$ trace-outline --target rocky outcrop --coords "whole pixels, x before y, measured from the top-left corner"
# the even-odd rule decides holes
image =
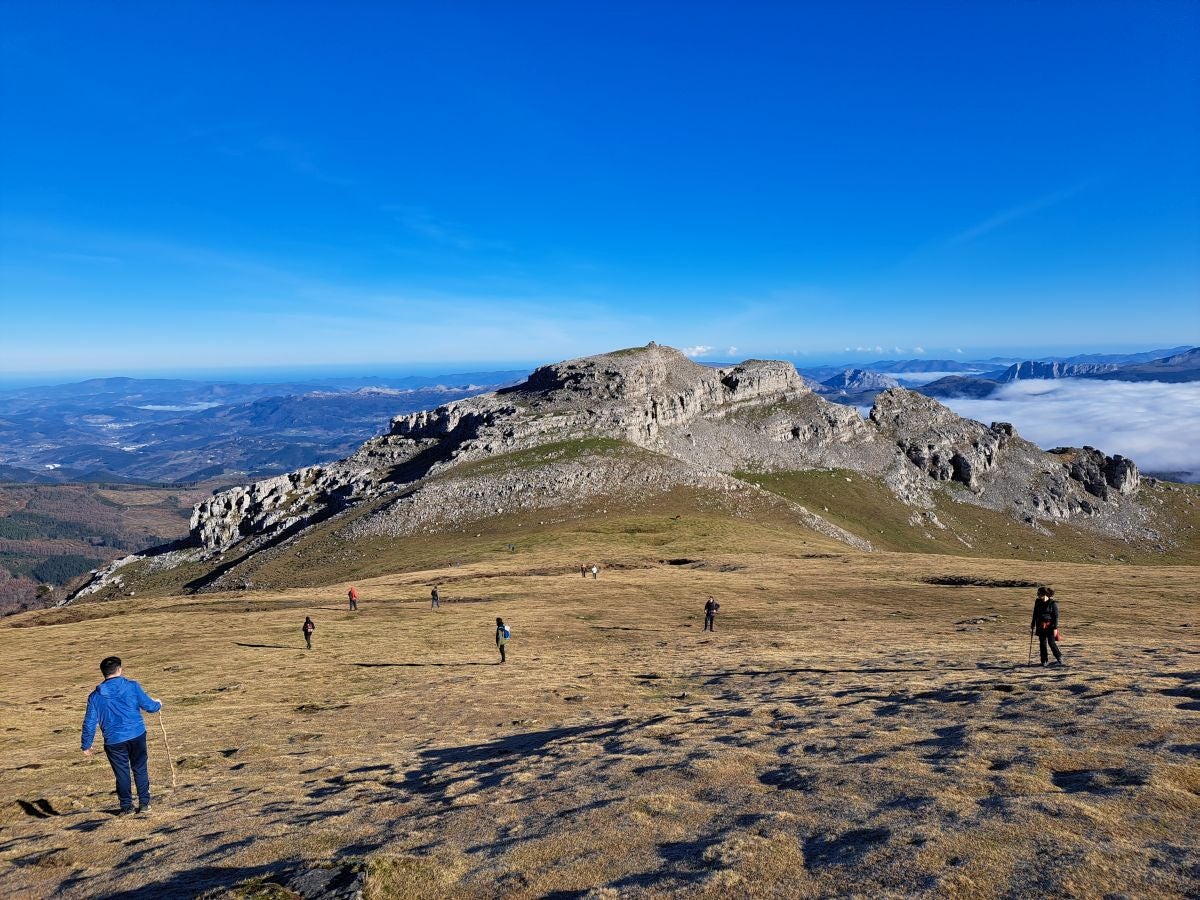
[[[392,421],[390,432],[395,437],[452,439],[463,444],[463,450],[522,449],[548,432],[579,430],[619,437],[641,446],[656,446],[663,429],[683,426],[699,417],[718,412],[725,413],[747,403],[776,402],[811,393],[791,364],[775,361],[749,361],[723,370],[699,365],[671,348],[651,347],[564,362],[536,369],[525,383],[504,390],[440,407],[436,410],[398,417]]]
[[[1120,455],[1108,456],[1088,445],[1081,449],[1071,448],[1055,448],[1049,452],[1063,458],[1063,464],[1071,478],[1080,483],[1088,493],[1102,500],[1109,500],[1112,492],[1127,495],[1134,493],[1140,485],[1140,474],[1134,462]]]
[[[249,536],[288,528],[311,519],[316,514],[329,514],[363,493],[373,480],[370,472],[338,466],[328,468],[317,466],[218,493],[197,505],[193,511],[190,524],[192,540],[202,548],[220,550]]]
[[[822,382],[822,387],[830,391],[837,391],[845,393],[857,393],[867,391],[882,391],[900,386],[899,381],[890,375],[859,369],[847,369],[840,374]]]
[[[974,490],[981,489],[981,477],[996,467],[1001,452],[1013,435],[1012,425],[997,423],[990,428],[972,420],[963,419],[932,399],[901,389],[893,389],[878,396],[870,414],[871,420],[886,434],[892,438],[903,455],[924,474],[937,481],[956,481]]]

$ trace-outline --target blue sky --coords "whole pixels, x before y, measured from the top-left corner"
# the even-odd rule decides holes
[[[1200,341],[1200,5],[1181,2],[825,3],[30,3],[0,2],[3,115],[0,120],[0,374],[74,371],[95,374],[265,366],[540,362],[657,340],[715,358],[794,355],[797,360],[1160,347]]]

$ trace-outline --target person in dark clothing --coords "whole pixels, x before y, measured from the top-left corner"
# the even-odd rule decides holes
[[[356,611],[358,607],[358,593],[354,587],[351,587],[348,592],[349,608],[352,611]]]
[[[506,645],[511,633],[501,617],[496,617],[496,625],[495,640],[500,656],[500,664],[506,663]]]
[[[585,565],[581,565],[581,576],[586,579],[587,575],[587,568]]]
[[[307,649],[312,649],[311,639],[312,635],[315,630],[315,624],[311,618],[311,617],[306,616],[302,629]]]
[[[715,616],[721,605],[710,595],[704,607],[704,631],[715,631]]]
[[[438,608],[440,609],[440,595],[438,586],[435,585],[432,589],[431,594],[431,609]]]
[[[121,659],[112,655],[101,662],[100,667],[104,680],[89,696],[82,730],[81,749],[85,756],[90,756],[97,726],[103,731],[104,750],[114,774],[121,815],[134,812],[130,772],[136,785],[139,803],[137,813],[148,813],[151,808],[146,731],[141,711],[156,712],[161,709],[161,702],[147,695],[139,683],[124,677]]]
[[[1058,636],[1058,622],[1059,612],[1053,589],[1048,587],[1040,587],[1035,602],[1031,623],[1031,634],[1037,634],[1039,641],[1041,667],[1048,666],[1048,650],[1052,652],[1058,665],[1064,665],[1061,653],[1057,644]]]

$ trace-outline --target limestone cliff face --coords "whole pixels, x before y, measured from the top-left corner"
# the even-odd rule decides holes
[[[1097,502],[1133,495],[1141,483],[1136,464],[1122,456],[1106,456],[1093,448],[1060,448],[1048,453],[1021,438],[1010,423],[993,423],[989,426],[959,417],[935,400],[903,390],[892,390],[878,396],[870,417],[882,433],[893,440],[906,461],[928,479],[961,483],[977,495],[980,504],[1017,511],[1027,518],[1066,519],[1079,515],[1092,517],[1105,513],[1105,507]]]
[[[1007,383],[1021,380],[1040,379],[1054,379],[1102,374],[1115,371],[1119,368],[1116,364],[1094,363],[1079,364],[1058,362],[1025,361],[1011,365],[998,380]]]
[[[882,433],[892,438],[905,457],[924,474],[935,480],[954,480],[974,489],[980,486],[982,477],[996,468],[1001,452],[1014,434],[1011,425],[996,424],[989,428],[978,422],[961,418],[935,400],[903,389],[893,389],[878,395],[870,414],[871,420]]]
[[[563,430],[601,434],[649,447],[659,444],[663,429],[683,426],[700,417],[717,413],[724,414],[746,404],[774,403],[811,393],[792,365],[776,361],[750,361],[722,370],[697,364],[672,348],[652,347],[580,359],[538,368],[524,384],[498,392],[449,404],[434,410],[394,418],[390,430],[392,436],[410,439],[440,438],[475,444],[462,450],[482,449],[493,452],[499,447],[518,447],[549,432]]]
[[[739,470],[797,470],[838,467],[879,476],[906,502],[930,508],[929,494],[940,483],[961,483],[970,502],[1010,510],[1021,516],[1047,519],[1099,515],[1137,490],[1139,478],[1135,464],[1122,457],[1107,457],[1091,448],[1045,453],[1016,434],[1011,425],[964,420],[933,399],[897,387],[879,394],[867,421],[852,408],[831,403],[811,391],[789,362],[753,360],[722,369],[699,365],[674,349],[653,345],[543,366],[520,385],[392,419],[388,433],[366,443],[350,458],[222,492],[196,507],[192,519],[192,544],[211,555],[238,544],[250,549],[365,500],[397,495],[383,533],[407,534],[418,524],[494,516],[501,495],[509,507],[526,497],[536,506],[565,501],[583,484],[592,496],[630,484],[632,470],[613,459],[609,473],[550,466],[534,473],[483,475],[469,464],[558,442],[604,439],[650,452],[635,468],[646,484],[722,484],[722,490],[736,491],[739,483],[725,476]],[[436,480],[461,473],[471,482],[451,489]],[[436,515],[422,507],[423,497],[440,505]],[[522,487],[521,478],[540,480]]]

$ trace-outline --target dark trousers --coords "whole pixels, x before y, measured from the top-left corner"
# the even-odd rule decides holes
[[[506,661],[506,653],[505,644],[502,643],[497,645],[499,650],[500,658],[500,662],[503,663]]]
[[[305,631],[304,636],[306,643],[307,649],[312,649],[311,640],[311,634]]]
[[[1054,637],[1053,631],[1039,633],[1039,640],[1040,656],[1042,664],[1048,663],[1048,648],[1053,654],[1056,660],[1061,661],[1061,654]]]
[[[431,608],[440,608],[440,598],[432,598],[431,603]]]
[[[709,631],[715,631],[715,627],[714,622],[715,618],[713,614],[706,614],[704,621],[704,630]]]
[[[104,745],[104,750],[115,775],[117,792],[121,809],[126,810],[134,808],[131,788],[131,768],[136,785],[140,806],[149,807],[151,802],[149,783],[146,737],[144,732],[139,736],[120,743]]]
[[[354,612],[358,607],[357,600],[353,599],[349,599],[349,609]]]

